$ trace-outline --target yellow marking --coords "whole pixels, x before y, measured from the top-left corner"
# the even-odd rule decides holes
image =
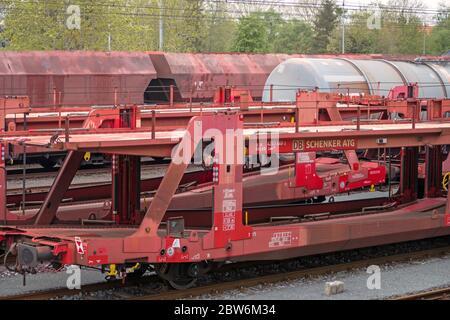
[[[110,269],[108,273],[107,272],[107,276],[114,277],[116,277],[118,274],[116,267],[116,265],[115,264],[111,264],[110,267]]]
[[[442,182],[442,186],[445,191],[448,191],[448,185],[450,177],[450,172],[447,172],[443,177]]]
[[[137,269],[140,267],[140,263],[136,263],[135,265],[128,270],[127,271],[128,273],[132,273]]]

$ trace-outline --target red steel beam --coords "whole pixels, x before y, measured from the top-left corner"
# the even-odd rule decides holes
[[[279,132],[279,153],[288,153],[300,151],[343,150],[417,146],[449,144],[450,122],[435,122],[423,123],[416,124],[416,128],[412,129],[409,125],[370,125],[371,130],[349,130],[339,131],[342,126],[324,126],[308,128],[308,132],[295,133],[292,128],[266,128],[244,129],[244,136],[249,139],[257,139],[260,133],[270,134],[272,132]],[[160,132],[155,139],[151,139],[151,132],[145,131],[122,130],[120,134],[108,132],[103,134],[101,129],[96,131],[82,134],[71,133],[69,142],[55,141],[52,145],[50,142],[52,135],[28,136],[12,136],[3,138],[4,141],[15,145],[24,143],[30,146],[42,147],[51,150],[97,151],[104,153],[115,153],[148,156],[170,156],[172,148],[180,142],[180,136],[183,132],[174,133],[170,132]],[[347,140],[347,146],[334,145],[329,148],[329,143],[341,143]],[[307,148],[308,142],[316,147]],[[325,146],[320,148],[321,143]],[[202,118],[193,118],[198,120]]]
[[[47,225],[51,224],[55,217],[62,200],[82,162],[84,154],[84,152],[70,151],[67,155],[61,168],[58,173],[46,198],[36,217],[34,224],[37,225]]]
[[[175,193],[182,178],[190,162],[191,161],[178,161],[178,164],[172,160],[159,187],[144,217],[136,234],[138,236],[146,236],[144,235],[156,236],[160,224],[170,204],[172,198]],[[189,123],[186,132],[190,134],[185,134],[175,153],[175,154],[181,157],[181,159],[191,159],[200,140],[196,141],[193,140],[195,127],[199,124],[198,119],[194,118]],[[186,155],[187,150],[190,150],[190,154]],[[185,148],[188,146],[190,147],[189,149]]]

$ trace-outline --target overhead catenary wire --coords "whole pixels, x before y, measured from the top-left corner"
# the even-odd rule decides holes
[[[254,5],[265,6],[269,8],[298,8],[319,9],[325,7],[321,2],[317,3],[306,2],[268,1],[261,2],[255,1],[237,0],[206,0],[205,4],[212,3],[235,4],[243,5],[253,3]],[[438,14],[444,11],[437,9],[419,8],[397,7],[391,7],[387,4],[380,3],[372,5],[355,4],[348,1],[345,5],[345,9],[351,11],[374,10],[381,9],[387,12],[395,12],[404,14],[408,13],[417,14]],[[174,6],[168,6],[163,4],[162,6],[157,5],[129,4],[119,4],[116,2],[108,2],[96,1],[89,4],[89,7],[104,7],[115,8],[138,9],[143,9],[166,10],[182,12],[186,11],[187,9]],[[222,13],[241,14],[249,13],[245,10],[233,9],[209,9],[204,7],[200,10],[203,12]],[[32,0],[0,0],[0,3],[19,3],[40,4]],[[55,0],[45,0],[46,5],[50,4],[61,5],[66,5],[65,3]],[[339,3],[336,3],[337,8],[341,6]]]
[[[115,12],[113,11],[109,14],[137,17],[154,17],[156,19],[162,16],[166,18],[177,19],[199,19],[199,15],[182,14],[189,11],[185,8],[181,8],[165,6],[160,7],[148,5],[122,5],[114,3],[102,2],[89,3],[90,8],[98,8],[127,9],[127,12]],[[241,10],[219,9],[208,9],[202,8],[198,13],[221,13],[226,15],[213,17],[214,20],[229,19],[235,20],[248,14],[248,12]],[[407,14],[405,13],[420,15],[437,15],[443,11],[437,10],[431,10],[400,8],[381,6],[378,8],[384,12]],[[354,11],[358,12],[365,11],[371,12],[379,9],[368,6],[363,6],[355,7],[345,4],[345,11]],[[51,9],[52,4],[63,14],[67,14],[64,7],[60,7],[63,3],[57,1],[47,0],[46,5],[47,10]],[[39,3],[28,0],[1,0],[0,3],[19,4],[26,4],[39,5]],[[299,12],[279,12],[285,17],[287,16],[300,18],[305,16],[306,14]],[[304,6],[298,5],[300,7],[315,9],[321,8],[321,5],[306,4]],[[132,10],[153,10],[153,13],[137,12],[133,12]],[[283,8],[286,4],[280,3],[275,8]],[[202,15],[201,19],[211,19],[212,17]],[[13,8],[10,10],[27,10],[24,8]],[[96,13],[89,13],[95,17]],[[165,13],[174,11],[178,13]],[[284,19],[287,21],[293,20],[291,19]],[[163,11],[162,15],[160,11]],[[430,22],[435,20],[429,20]]]
[[[125,25],[120,28],[136,35],[142,35],[142,39],[147,39],[134,44],[133,48],[137,45],[152,50],[158,46],[159,39],[157,28],[161,30],[161,21],[165,21],[162,26],[170,38],[175,34],[184,35],[184,27],[177,22],[205,21],[215,23],[226,20],[237,21],[247,15],[248,11],[231,9],[228,5],[225,9],[209,9],[204,7],[199,11],[195,11],[184,8],[179,8],[171,6],[160,6],[140,4],[122,4],[111,1],[97,1],[88,4],[89,8],[105,9],[87,13],[85,17],[99,18],[99,20],[104,20],[106,11],[111,16],[125,17]],[[116,41],[111,42],[111,30],[102,30],[102,27],[97,27],[88,32],[89,29],[65,31],[62,21],[67,17],[66,6],[68,4],[55,0],[47,0],[45,4],[45,9],[53,14],[56,24],[61,24],[53,40],[53,47],[69,49],[71,41],[81,41],[83,47],[84,39],[88,39],[97,33],[106,32],[105,43],[98,43],[96,49],[106,48],[114,50]],[[434,10],[434,14],[428,18],[407,19],[406,23],[399,23],[391,18],[384,20],[381,25],[381,32],[388,30],[410,31],[423,32],[423,43],[430,36],[423,26],[435,24],[434,17],[442,10]],[[264,1],[264,5],[270,4],[281,4],[271,9],[280,13],[284,22],[303,21],[312,26],[310,15],[300,12],[291,10],[294,4],[297,7],[313,8],[319,5],[305,2]],[[361,7],[353,8],[351,2],[344,12],[342,28],[361,27],[367,27],[367,22],[362,19],[348,19],[346,11],[365,12],[372,12],[369,6],[365,8]],[[6,13],[9,9],[14,11],[36,13],[37,8],[24,8],[23,4],[38,5],[39,2],[28,0],[1,0],[0,3],[10,4],[3,8]],[[418,9],[414,11],[407,8],[401,8],[403,13],[419,14],[429,16],[433,11]],[[382,6],[383,12],[397,12],[399,8]],[[80,40],[72,39],[70,35],[75,35],[80,34]],[[221,1],[209,0],[205,3],[220,3]],[[137,24],[139,28],[127,29],[127,25],[130,27]],[[265,19],[264,15],[255,17],[259,19]],[[127,20],[128,17],[137,19],[137,21]],[[445,26],[440,26],[441,30],[450,28]],[[112,38],[119,34],[116,29]],[[370,32],[380,32],[375,29]],[[283,10],[286,6],[289,10]],[[237,1],[228,3],[237,3]]]

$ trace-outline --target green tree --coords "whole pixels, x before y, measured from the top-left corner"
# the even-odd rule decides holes
[[[230,17],[227,12],[227,4],[220,2],[211,2],[206,5],[208,10],[205,16],[206,22],[206,28],[207,28],[204,51],[211,52],[225,52],[231,50],[233,45],[233,38],[236,31],[236,21]]]
[[[238,23],[235,37],[233,43],[233,50],[237,52],[264,53],[269,51],[268,34],[267,25],[263,19],[263,14],[260,12],[253,12],[248,15],[241,18]]]
[[[382,16],[382,28],[378,40],[378,48],[382,53],[391,54],[420,54],[422,51],[424,34],[423,33],[423,28],[421,20],[416,16],[408,16],[401,13],[400,14],[389,12],[385,12]]]
[[[73,50],[130,50],[158,50],[159,22],[161,15],[164,22],[164,41],[166,50],[175,51],[198,51],[203,50],[207,31],[203,12],[205,0],[164,0],[161,9],[159,0],[103,0],[99,2],[88,0],[80,0],[75,3],[80,9],[80,28],[67,28],[67,21],[72,14],[66,12],[70,5],[64,0],[28,0],[8,2],[3,7],[5,26],[3,37],[10,43],[7,49],[22,50],[48,50],[52,49]]]
[[[286,22],[279,13],[271,9],[266,11],[253,12],[241,18],[238,23],[232,49],[239,52],[256,52],[260,53],[271,52],[286,52],[293,48],[293,43],[283,43],[283,41],[297,43],[298,35],[294,33],[299,31],[301,35],[306,35],[304,25],[297,20],[290,22]],[[289,37],[295,37],[290,40]]]
[[[77,2],[79,9],[79,14],[75,11],[66,12],[69,7],[64,0],[58,0],[50,2],[37,0],[29,1],[16,1],[8,3],[5,7],[5,26],[4,37],[8,40],[9,45],[8,49],[21,50],[75,49],[88,49],[99,50],[106,49],[109,31],[108,26],[111,21],[107,16],[107,12],[104,6],[97,5],[93,2],[86,0],[81,0]],[[74,15],[79,15],[80,28],[72,27],[67,27],[68,19],[72,19]],[[115,1],[110,1],[111,4]]]
[[[375,13],[370,11],[355,12],[347,19],[345,27],[345,52],[366,54],[373,53],[398,54],[421,54],[424,49],[424,41],[426,45],[426,35],[421,19],[414,12],[413,8],[421,7],[419,1],[401,0],[391,0],[387,6],[381,7],[380,18],[380,28],[369,28],[367,24],[370,19]],[[333,32],[328,48],[329,52],[337,53],[341,52],[342,28],[336,28]],[[390,10],[391,7],[399,8],[396,11]]]
[[[282,24],[282,25],[279,29],[278,34],[276,38],[273,43],[273,52],[282,53],[294,54],[295,53],[310,53],[313,39],[313,31],[311,26],[305,22],[299,20],[293,19]]]
[[[159,12],[158,1],[139,0],[127,1],[115,1],[110,7],[104,8],[108,14],[108,30],[111,37],[111,50],[117,50],[134,51],[145,50],[149,51],[158,49],[159,39]]]
[[[373,13],[368,11],[361,12],[356,12],[351,15],[345,26],[345,53],[366,54],[375,53],[379,52],[378,45],[379,30],[367,28],[367,22]],[[327,48],[330,53],[338,53],[342,52],[342,27],[341,27],[334,30],[330,39],[330,42]]]
[[[185,18],[180,20],[184,22],[183,29],[179,30],[181,32],[177,35],[181,38],[181,46],[180,50],[194,52],[201,51],[205,46],[206,31],[207,31],[203,9],[204,0],[189,0],[185,1],[182,1],[181,5],[183,9],[182,14]]]
[[[433,27],[431,32],[429,44],[429,48],[432,54],[440,55],[450,50],[450,15],[449,13],[450,7],[442,6],[439,13],[437,17],[437,25]]]
[[[334,0],[323,0],[321,3],[321,7],[318,11],[315,17],[313,22],[314,32],[314,37],[312,47],[312,51],[316,53],[326,53],[328,45],[330,41],[330,38],[337,25],[339,18],[341,14],[341,9],[337,7],[337,6]]]
[[[261,14],[261,18],[264,22],[267,33],[269,50],[272,52],[273,50],[273,44],[276,40],[278,37],[285,23],[280,13],[276,12],[272,9],[262,12]]]

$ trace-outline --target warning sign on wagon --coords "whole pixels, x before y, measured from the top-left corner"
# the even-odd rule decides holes
[[[76,250],[78,254],[83,255],[85,254],[85,250],[84,245],[80,237],[75,237],[75,240]]]

